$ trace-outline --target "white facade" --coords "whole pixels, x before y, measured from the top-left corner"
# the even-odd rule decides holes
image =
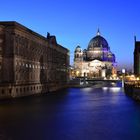
[[[110,51],[110,48],[107,42],[100,34],[99,30],[98,29],[97,35],[93,38],[90,41],[88,45],[87,49],[82,50],[80,46],[77,46],[75,50],[74,65],[74,69],[76,76],[87,76],[91,78],[94,77],[100,77],[104,78],[108,76],[110,76],[115,72],[114,69],[116,69],[115,55]]]

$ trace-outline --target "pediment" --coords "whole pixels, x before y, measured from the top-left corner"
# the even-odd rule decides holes
[[[93,67],[96,66],[104,66],[104,63],[102,61],[96,60],[92,60],[94,61],[89,62],[89,66]]]

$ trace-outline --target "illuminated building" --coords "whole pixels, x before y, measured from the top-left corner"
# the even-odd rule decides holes
[[[78,78],[80,76],[84,76],[84,75],[90,78],[97,77],[102,78],[106,77],[110,77],[112,75],[116,74],[116,64],[115,55],[110,51],[110,47],[109,47],[108,43],[105,38],[101,36],[99,30],[97,31],[97,35],[91,39],[88,45],[87,49],[82,50],[80,46],[78,45],[75,50],[74,57],[74,68],[75,74]]]
[[[68,77],[68,73],[67,69],[69,64],[69,51],[65,48],[58,44],[55,36],[52,36],[48,33],[47,37],[44,37],[35,32],[16,22],[0,22],[0,98],[5,98],[23,96],[42,93],[47,93],[45,92],[56,90],[65,86],[67,82]]]

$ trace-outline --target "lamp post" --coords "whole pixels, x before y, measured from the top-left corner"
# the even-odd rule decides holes
[[[125,73],[125,69],[122,69],[122,87],[124,87],[124,83]]]

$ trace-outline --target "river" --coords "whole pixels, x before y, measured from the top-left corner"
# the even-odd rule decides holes
[[[12,100],[0,101],[0,140],[140,140],[140,104],[124,94],[124,92],[120,85],[114,83],[107,85],[100,83],[91,87],[83,88],[70,88],[60,91],[49,94],[38,96],[33,96],[16,99]]]

